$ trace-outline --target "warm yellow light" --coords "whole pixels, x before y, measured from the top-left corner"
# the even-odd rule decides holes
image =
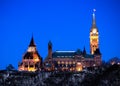
[[[93,30],[94,35],[97,31],[96,29],[93,29]]]
[[[82,69],[80,68],[78,68],[77,71],[82,71]]]
[[[58,64],[60,64],[60,61],[58,61]]]
[[[29,67],[28,70],[29,71],[33,71],[33,72],[37,70],[33,67]]]
[[[69,63],[70,64],[72,64],[71,60]]]
[[[77,62],[76,67],[76,71],[82,71],[82,64],[79,62]]]
[[[81,63],[77,63],[77,65],[81,65]]]
[[[33,58],[35,62],[39,62],[40,61],[38,55],[37,54],[33,54],[33,57],[35,58]]]
[[[24,67],[18,67],[20,68],[17,70],[22,71],[24,70]]]
[[[37,58],[35,58],[34,61],[37,62],[40,60]]]
[[[80,66],[76,68],[76,71],[82,71],[82,66]]]
[[[63,60],[62,63],[63,64],[64,64]]]

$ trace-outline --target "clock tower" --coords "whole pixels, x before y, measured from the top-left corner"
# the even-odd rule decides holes
[[[90,32],[90,53],[93,54],[95,53],[93,52],[97,51],[95,50],[99,48],[99,33],[96,25],[95,12],[96,10],[94,8],[93,13],[92,17],[93,15],[92,22],[92,26]]]

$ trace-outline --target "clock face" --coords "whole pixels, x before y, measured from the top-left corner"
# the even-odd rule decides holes
[[[93,29],[93,33],[96,33],[98,31],[95,29]]]

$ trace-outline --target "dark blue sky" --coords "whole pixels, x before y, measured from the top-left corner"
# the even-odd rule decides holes
[[[34,37],[34,38],[39,52],[42,57],[45,58],[47,54],[47,44],[49,40],[51,40],[53,44],[53,51],[58,50],[75,50],[79,48],[83,50],[84,45],[85,46],[88,53],[90,52],[89,38],[89,34],[91,26],[92,20],[92,12],[95,7],[96,11],[96,21],[100,36],[100,48],[102,55],[102,59],[107,61],[108,60],[112,57],[116,56],[120,57],[120,4],[120,0],[32,0],[34,1],[28,0],[0,0],[0,69],[2,69],[6,67],[6,66],[11,63],[16,69],[18,65],[18,62],[22,60],[22,56],[27,49],[33,33]]]

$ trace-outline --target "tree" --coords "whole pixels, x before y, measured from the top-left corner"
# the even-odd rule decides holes
[[[110,59],[109,62],[109,63],[113,65],[114,64],[116,64],[120,62],[120,58],[116,57],[114,57]]]
[[[15,69],[12,64],[9,64],[6,68],[6,70],[11,71],[11,70],[15,70]]]

